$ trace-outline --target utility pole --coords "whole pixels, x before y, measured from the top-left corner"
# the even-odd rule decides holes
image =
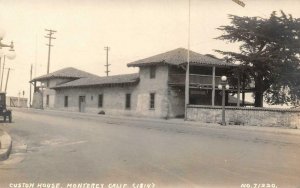
[[[49,39],[49,43],[45,45],[49,46],[48,47],[48,59],[47,70],[47,74],[49,74],[50,66],[50,56],[51,48],[53,45],[51,43],[52,39],[57,39],[52,36],[56,31],[57,33],[57,31],[49,29],[45,29],[45,31],[50,32],[44,37]]]
[[[189,0],[188,5],[188,44],[187,59],[186,70],[185,87],[185,120],[187,120],[187,107],[189,103],[189,97],[190,91],[189,93],[190,87],[190,78],[189,80],[190,74],[190,30],[191,8],[191,0]]]
[[[0,90],[2,91],[2,86],[4,73],[5,63],[5,55],[3,58],[3,65],[2,69],[1,78]]]
[[[20,107],[20,98],[21,92],[19,90],[18,95],[18,100],[17,107]]]
[[[108,47],[104,47],[104,50],[106,50],[106,66],[105,64],[106,68],[106,72],[105,70],[106,76],[108,76],[109,72],[110,72],[108,66],[109,68],[110,64],[108,64],[108,52],[110,49],[110,47],[106,46]]]
[[[5,92],[6,94],[8,81],[10,70],[11,68],[8,68],[7,79],[6,79]]]
[[[2,61],[1,63],[2,58],[6,57],[4,56],[2,57],[0,57],[0,79],[1,77],[1,69]],[[0,87],[0,93],[2,91],[2,87]],[[1,51],[1,47],[0,49]]]
[[[29,107],[31,107],[31,101],[32,99],[31,97],[32,93],[31,95],[32,91],[32,83],[30,83],[30,87],[29,98]],[[30,82],[32,80],[32,76],[33,66],[31,63],[30,74]]]

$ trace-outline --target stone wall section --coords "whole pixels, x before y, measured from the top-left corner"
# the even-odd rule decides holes
[[[253,108],[239,107],[226,107],[225,115],[226,123],[228,124],[247,125],[256,126],[279,127],[296,128],[300,128],[300,109],[291,109],[269,108],[257,108],[251,107]],[[203,106],[197,105],[189,105],[187,111],[187,119],[193,121],[197,121],[205,123],[221,123],[222,115],[222,108],[220,107]]]

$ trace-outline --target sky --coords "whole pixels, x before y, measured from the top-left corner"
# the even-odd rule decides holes
[[[8,44],[13,40],[17,57],[13,60],[6,60],[6,67],[12,68],[9,77],[7,92],[9,96],[18,96],[19,92],[25,91],[25,97],[29,97],[30,66],[33,65],[33,77],[46,74],[47,70],[48,47],[46,45],[49,41],[44,37],[47,33],[44,29],[52,29],[58,31],[53,35],[56,39],[52,41],[50,72],[67,67],[73,67],[105,77],[106,52],[103,47],[110,46],[109,59],[111,75],[130,73],[139,71],[135,68],[128,68],[127,63],[181,47],[187,48],[188,42],[188,0],[65,0],[0,0],[0,29],[5,30],[6,34],[2,42]],[[222,34],[217,28],[222,25],[229,25],[228,14],[243,16],[258,16],[266,18],[274,11],[282,10],[296,18],[300,18],[300,0],[242,0],[247,5],[243,8],[230,0],[191,0],[191,16],[190,45],[192,50],[202,54],[213,54],[222,57],[213,50],[237,50],[238,45],[225,43],[214,38]],[[7,68],[5,70],[4,79],[6,77]]]

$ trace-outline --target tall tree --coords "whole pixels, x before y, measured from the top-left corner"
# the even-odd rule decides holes
[[[292,18],[292,15],[286,15],[282,10],[279,15],[274,10],[268,19],[257,17],[241,17],[233,15],[229,15],[229,19],[231,20],[231,24],[226,26],[221,26],[217,29],[223,31],[223,34],[217,38],[231,43],[235,43],[239,44],[239,52],[232,52],[217,50],[216,51],[226,56],[229,61],[235,62],[239,62],[241,65],[237,71],[249,82],[254,82],[255,86],[255,90],[254,94],[256,107],[263,107],[263,97],[265,97],[265,101],[270,104],[285,104],[300,105],[300,19]]]

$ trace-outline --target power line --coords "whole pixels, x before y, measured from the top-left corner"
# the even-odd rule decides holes
[[[106,50],[106,66],[105,64],[106,68],[106,72],[105,70],[106,76],[108,76],[110,71],[109,70],[109,66],[112,64],[108,64],[108,52],[110,49],[110,47],[106,46],[108,47],[104,47],[104,50]]]
[[[52,39],[57,39],[51,36],[56,32],[57,32],[57,31],[49,29],[45,29],[45,31],[50,32],[44,37],[49,39],[49,43],[45,45],[49,46],[48,47],[48,59],[47,70],[47,74],[49,74],[50,66],[50,58],[51,48],[53,45],[51,43]]]

